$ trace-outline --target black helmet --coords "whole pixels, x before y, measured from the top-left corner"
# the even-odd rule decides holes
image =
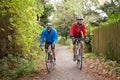
[[[82,15],[81,15],[77,17],[77,20],[83,20],[84,19]]]
[[[52,28],[52,23],[47,23],[46,26],[47,28],[49,28],[47,27]]]

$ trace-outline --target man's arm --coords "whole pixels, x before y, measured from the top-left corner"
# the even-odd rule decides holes
[[[54,42],[55,44],[58,39],[58,37],[57,30],[54,30],[55,34],[54,38]]]
[[[87,30],[85,25],[84,24],[82,30],[84,37],[84,39],[87,35]]]
[[[72,24],[70,28],[70,37],[73,36],[74,24]]]
[[[44,35],[45,37],[44,32],[45,32],[44,29],[40,35],[40,44],[41,46],[44,41]]]

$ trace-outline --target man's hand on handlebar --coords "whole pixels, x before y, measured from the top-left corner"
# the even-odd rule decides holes
[[[89,37],[85,37],[85,41],[87,44],[90,40]]]
[[[39,45],[40,49],[43,51],[42,45]]]

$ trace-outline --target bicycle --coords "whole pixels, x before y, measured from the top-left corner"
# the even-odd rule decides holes
[[[53,71],[55,64],[54,58],[53,57],[53,53],[52,53],[50,45],[49,44],[48,50],[45,56],[45,60],[46,68],[49,74],[50,73]],[[41,49],[43,50],[42,47]]]
[[[76,57],[77,61],[77,65],[80,70],[82,69],[82,62],[83,54],[81,50],[81,46],[80,41],[84,39],[81,38],[74,38],[76,41],[76,54],[74,55],[78,55]]]

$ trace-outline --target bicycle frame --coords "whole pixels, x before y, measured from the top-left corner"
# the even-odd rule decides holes
[[[76,44],[76,48],[77,54],[78,52],[79,53],[79,49],[81,49],[81,45],[79,40],[75,41],[77,42]],[[79,54],[78,54],[78,55],[79,55]]]

